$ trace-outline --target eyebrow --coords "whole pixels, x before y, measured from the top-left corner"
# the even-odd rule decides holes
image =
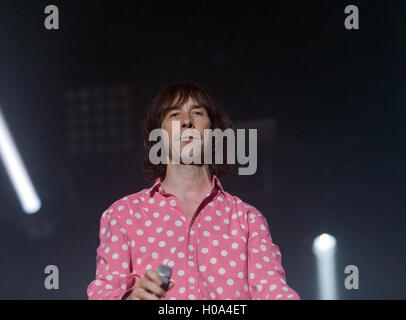
[[[178,105],[174,105],[170,107],[169,107],[166,112],[167,113],[168,113],[174,110],[180,110],[179,106]],[[202,105],[194,104],[193,106],[192,104],[191,110],[203,108],[205,107]]]

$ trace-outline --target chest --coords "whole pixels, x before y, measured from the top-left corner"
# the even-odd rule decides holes
[[[191,220],[196,210],[200,203],[200,201],[198,201],[195,199],[178,199],[178,201],[182,209],[188,218],[190,220]]]

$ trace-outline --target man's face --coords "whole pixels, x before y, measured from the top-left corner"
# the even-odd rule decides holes
[[[189,135],[181,139],[183,132],[188,129],[196,129],[200,134],[200,141],[193,141],[195,143],[199,142],[201,145],[201,150],[203,150],[204,129],[209,129],[211,125],[210,119],[205,108],[203,106],[199,106],[195,101],[190,98],[184,105],[179,108],[175,107],[169,109],[164,118],[161,127],[166,130],[169,136],[169,144],[170,150],[177,151],[172,149],[172,139],[176,141],[180,140],[180,151],[186,145],[196,138],[190,137]],[[173,121],[178,121],[179,123],[176,131],[173,132]],[[170,154],[170,159],[171,158],[171,151]],[[176,104],[175,100],[174,104]]]

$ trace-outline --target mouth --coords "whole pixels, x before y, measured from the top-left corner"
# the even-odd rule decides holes
[[[182,141],[189,142],[193,140],[193,136],[186,136],[188,137],[184,137],[180,140]]]

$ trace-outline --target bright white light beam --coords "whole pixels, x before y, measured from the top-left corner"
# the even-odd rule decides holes
[[[336,282],[335,261],[336,243],[336,239],[332,236],[325,233],[315,238],[313,242],[313,252],[316,256],[317,262],[318,279],[320,299],[323,300],[336,300],[337,298]]]
[[[7,173],[16,192],[23,210],[27,214],[35,214],[41,207],[41,202],[35,190],[29,177],[9,131],[0,108],[0,156],[6,169]]]

